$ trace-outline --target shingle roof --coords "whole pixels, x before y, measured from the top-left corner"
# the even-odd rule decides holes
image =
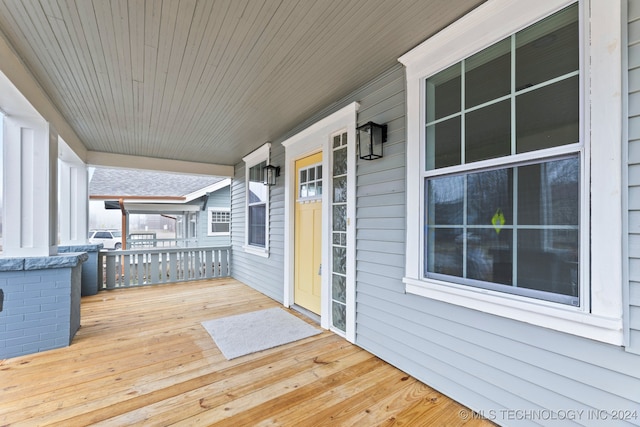
[[[89,191],[90,196],[97,195],[122,196],[147,196],[166,197],[185,196],[223,180],[224,178],[209,176],[201,176],[148,171],[108,168],[96,168],[90,180]]]

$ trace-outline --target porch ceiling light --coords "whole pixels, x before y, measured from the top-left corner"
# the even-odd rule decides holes
[[[371,160],[381,158],[383,157],[383,143],[387,141],[387,124],[380,125],[373,122],[369,122],[357,128],[357,143],[360,159],[367,160]]]
[[[263,168],[263,184],[268,186],[272,186],[276,184],[276,179],[280,174],[280,167],[278,166],[268,165]]]

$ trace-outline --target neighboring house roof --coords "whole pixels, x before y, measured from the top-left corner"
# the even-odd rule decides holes
[[[188,175],[162,172],[106,168],[96,168],[91,177],[89,187],[89,198],[93,200],[105,200],[105,209],[118,209],[123,208],[117,203],[121,198],[124,202],[124,209],[130,213],[161,213],[195,211],[201,210],[206,203],[206,195],[230,185],[230,179],[210,176]],[[198,203],[189,203],[201,198]]]
[[[161,172],[107,168],[96,168],[90,180],[89,189],[90,199],[134,199],[138,198],[171,199],[187,202],[229,184],[229,180],[225,178],[205,176],[178,174]]]

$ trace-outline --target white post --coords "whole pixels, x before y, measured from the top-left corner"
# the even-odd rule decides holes
[[[57,233],[58,229],[57,200],[57,156],[58,136],[53,127],[42,119],[9,115],[4,117],[3,165],[4,217],[3,232],[4,236],[3,255],[10,257],[50,256],[57,254]]]
[[[88,173],[86,165],[79,163],[73,163],[61,160],[59,161],[59,185],[60,207],[59,212],[60,234],[60,245],[82,245],[87,243],[88,221]]]

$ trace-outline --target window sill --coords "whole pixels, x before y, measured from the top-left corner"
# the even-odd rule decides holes
[[[217,233],[209,233],[206,235],[210,237],[223,236],[228,236],[231,234],[228,232],[221,232]]]
[[[248,253],[266,258],[270,257],[269,256],[269,252],[266,248],[262,248],[253,246],[248,246],[246,245],[242,247],[246,253]]]
[[[475,288],[432,280],[422,280],[406,277],[404,279],[406,293],[420,296],[476,310],[487,313],[586,338],[619,346],[623,345],[622,319],[605,317],[583,312],[575,308],[526,298],[483,289]]]

